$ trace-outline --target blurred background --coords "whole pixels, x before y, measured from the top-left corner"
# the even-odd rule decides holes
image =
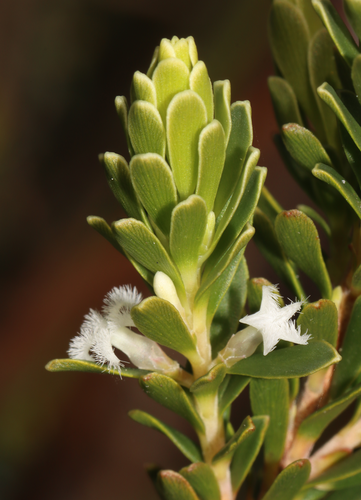
[[[130,409],[139,408],[152,413],[189,434],[187,424],[153,402],[139,389],[137,381],[102,375],[71,373],[56,374],[46,372],[43,367],[50,359],[65,357],[69,341],[78,331],[84,315],[91,308],[100,308],[104,296],[112,287],[132,283],[147,295],[147,289],[124,258],[86,224],[86,215],[100,215],[110,222],[124,216],[108,187],[97,157],[100,152],[114,151],[127,157],[126,145],[114,106],[115,95],[129,95],[131,77],[136,70],[147,71],[155,46],[165,37],[194,35],[200,58],[206,62],[211,80],[231,79],[232,100],[251,100],[254,124],[254,145],[262,150],[260,164],[269,168],[267,185],[286,209],[307,201],[283,167],[271,140],[276,130],[266,79],[273,71],[267,40],[267,22],[270,0],[225,0],[221,2],[207,0],[172,2],[160,0],[15,0],[0,3],[0,183],[1,349],[2,355],[0,383],[0,497],[5,500],[91,500],[100,498],[157,499],[144,469],[144,464],[156,463],[165,468],[178,469],[188,463],[164,437],[131,421],[126,414]],[[251,277],[264,276],[274,282],[278,281],[253,245],[247,251]],[[243,410],[239,404],[234,421],[241,421]]]

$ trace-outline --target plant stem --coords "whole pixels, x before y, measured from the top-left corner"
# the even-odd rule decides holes
[[[207,464],[211,466],[218,482],[221,494],[221,500],[233,500],[233,495],[229,465],[229,461],[221,461],[212,465],[212,458],[225,446],[225,436],[223,418],[219,416],[218,407],[218,393],[195,397],[198,412],[203,421],[205,428],[204,434],[199,433],[199,437],[204,459]]]

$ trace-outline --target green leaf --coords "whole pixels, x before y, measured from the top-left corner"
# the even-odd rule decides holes
[[[267,415],[270,417],[268,431],[264,440],[264,454],[266,466],[276,466],[282,457],[285,445],[288,424],[289,404],[289,388],[287,379],[273,380],[258,379],[252,378],[250,384],[250,396],[252,411],[254,415]]]
[[[303,121],[300,112],[296,96],[290,84],[283,78],[275,76],[268,77],[268,85],[276,118],[279,128],[282,128],[283,125],[287,123],[296,123],[303,126]]]
[[[157,105],[157,101],[156,90],[153,82],[148,76],[144,74],[137,70],[134,74],[132,84],[132,92],[134,96],[134,100],[146,101],[150,103],[156,107]]]
[[[130,163],[130,169],[132,182],[139,198],[149,215],[162,232],[168,236],[170,229],[170,223],[172,210],[177,205],[177,192],[171,170],[165,160],[159,155],[152,153],[141,155],[137,155],[133,157]]]
[[[198,61],[193,68],[190,74],[189,83],[190,85],[190,89],[197,93],[202,99],[206,107],[207,113],[207,122],[210,123],[213,118],[214,107],[213,102],[213,96],[212,85],[208,75],[208,72],[206,66],[203,61]]]
[[[187,42],[188,42],[189,54],[191,62],[191,63],[194,67],[198,61],[198,56],[196,44],[195,45],[194,38],[191,36],[190,36],[186,38]]]
[[[239,429],[226,444],[213,458],[212,463],[215,464],[225,459],[229,460],[235,452],[239,446],[240,446],[250,433],[254,432],[255,426],[251,418],[248,415],[243,421]]]
[[[263,186],[260,199],[259,200],[258,206],[262,212],[264,212],[267,217],[274,223],[274,219],[275,219],[279,212],[283,210],[281,206],[268,190],[265,186]]]
[[[116,240],[111,228],[108,224],[103,218],[95,216],[87,216],[87,223],[106,239],[120,252],[124,255],[124,253],[121,247]]]
[[[161,117],[155,106],[145,101],[135,101],[131,106],[128,117],[128,129],[130,138],[135,154],[156,153],[163,157],[165,156],[165,149],[166,143],[165,136],[165,132]]]
[[[207,311],[207,327],[210,331],[213,356],[216,357],[219,351],[224,347],[231,335],[237,331],[240,316],[245,305],[247,294],[247,282],[249,275],[247,264],[245,258],[241,255],[235,257],[226,269],[213,284],[211,287]]]
[[[304,346],[296,346],[279,349],[273,351],[266,356],[262,354],[254,354],[248,358],[239,361],[229,369],[229,373],[253,377],[270,379],[302,377],[307,376],[317,371],[340,361],[341,357],[331,345],[324,341],[316,341]]]
[[[316,165],[312,172],[314,176],[332,186],[340,193],[357,214],[360,219],[361,217],[361,200],[356,193],[353,187],[337,172],[333,168],[321,163]]]
[[[243,391],[250,381],[250,377],[244,377],[237,375],[235,376],[229,375],[229,380],[225,389],[221,395],[221,389],[220,392],[219,409],[219,413],[222,414],[228,409],[233,402],[241,393]]]
[[[140,385],[147,395],[162,405],[186,419],[199,432],[204,432],[204,424],[185,390],[173,379],[163,374],[153,372],[141,377],[139,380]]]
[[[304,439],[314,442],[319,438],[328,425],[344,411],[361,393],[361,385],[359,385],[355,388],[350,390],[338,398],[332,401],[307,417],[301,424],[298,430],[298,435]]]
[[[174,97],[169,105],[167,113],[167,122],[166,131],[170,163],[181,200],[185,199],[195,191],[198,173],[198,142],[199,136],[202,130],[207,124],[207,112],[203,101],[195,91],[188,90],[178,94]]]
[[[275,223],[275,230],[278,238],[287,256],[295,262],[297,266],[315,282],[320,290],[323,298],[331,298],[332,294],[332,285],[323,258],[318,233],[313,221],[303,213],[297,210],[281,212],[277,217]]]
[[[235,452],[231,465],[231,469],[232,487],[234,492],[238,491],[248,474],[262,446],[269,423],[269,416],[253,416],[252,420],[255,426],[255,431],[249,434],[243,442],[241,446],[239,446]]]
[[[279,474],[269,490],[263,498],[263,500],[293,500],[299,491],[306,482],[309,476],[311,469],[310,462],[305,459],[301,459],[292,463],[288,466]]]
[[[186,458],[193,462],[197,462],[202,460],[201,452],[198,446],[190,439],[186,436],[170,426],[165,424],[153,416],[145,412],[138,410],[131,410],[128,414],[133,420],[141,424],[154,429],[162,433],[184,454]]]
[[[333,111],[344,126],[348,132],[359,149],[361,150],[361,127],[338,96],[333,88],[326,82],[318,88],[318,93],[321,98]]]
[[[237,101],[231,105],[231,120],[232,126],[228,140],[226,131],[226,140],[227,146],[225,163],[220,182],[217,195],[215,202],[214,209],[216,216],[221,212],[234,190],[246,162],[247,154],[253,140],[253,133],[251,113],[251,107],[249,101]]]
[[[289,384],[289,397],[291,403],[298,395],[300,388],[300,383],[299,379],[295,378],[293,378],[288,380]]]
[[[310,118],[317,131],[321,122],[316,102],[309,82],[308,63],[308,46],[310,38],[310,33],[305,19],[302,12],[299,8],[285,0],[274,0],[271,11],[269,25],[269,33],[271,46],[274,59],[283,76],[289,83],[293,89],[301,106]]]
[[[142,223],[133,219],[123,219],[112,224],[115,237],[124,250],[133,258],[142,265],[154,273],[158,271],[162,271],[170,277],[174,283],[182,301],[184,291],[184,287],[178,271],[164,248],[154,234],[149,231]]]
[[[330,37],[326,29],[320,29],[310,41],[308,53],[308,65],[311,85],[322,119],[326,137],[328,142],[335,150],[339,144],[339,137],[336,117],[332,111],[319,97],[316,89],[326,81],[336,88],[340,88],[342,86],[337,73],[337,68],[334,53],[334,46]]]
[[[238,230],[250,211],[243,203],[238,212],[239,205],[247,187],[251,177],[255,170],[259,158],[260,152],[259,150],[251,146],[247,152],[242,172],[234,189],[233,190],[233,194],[229,197],[228,202],[221,213],[218,217],[216,223],[216,231],[210,248],[207,255],[213,253],[220,239],[228,225],[232,220],[238,210],[234,225]],[[254,178],[254,182],[248,191],[249,201],[254,203],[254,198],[258,196],[258,191],[265,179],[266,170],[260,166],[257,171],[258,172]],[[252,214],[254,209],[250,209]],[[230,231],[234,234],[233,230]]]
[[[202,130],[199,138],[198,151],[199,156],[198,177],[196,189],[196,194],[202,197],[205,201],[207,206],[208,212],[212,210],[217,192],[224,165],[226,144],[223,128],[219,121],[214,120]]]
[[[47,371],[54,372],[77,371],[85,372],[100,373],[104,373],[119,376],[119,371],[114,369],[109,369],[103,366],[98,365],[94,362],[82,360],[72,359],[65,358],[67,359],[56,359],[49,362],[45,367]],[[121,368],[121,376],[129,378],[138,378],[148,373],[148,371],[139,369],[131,368]]]
[[[165,38],[161,40],[159,48],[159,57],[158,55],[159,61],[161,61],[170,58],[175,58],[176,56],[175,51],[173,45],[170,40],[169,40]]]
[[[244,249],[252,237],[254,233],[254,228],[248,224],[247,224],[244,230],[237,239],[232,246],[220,259],[214,266],[212,269],[208,269],[208,273],[202,281],[195,298],[195,303],[199,302],[205,293],[211,286],[221,275],[228,266],[232,263],[233,259],[242,257],[238,254]],[[210,289],[210,294],[212,291]]]
[[[203,395],[207,396],[210,394],[214,394],[216,393],[226,374],[226,369],[225,364],[221,363],[216,365],[205,375],[199,378],[194,382],[190,388],[190,392],[194,393],[194,394],[203,396]]]
[[[343,5],[346,14],[348,19],[349,19],[350,23],[360,41],[361,35],[361,6],[359,0],[344,0]]]
[[[254,214],[254,225],[256,230],[254,240],[259,249],[267,261],[269,262],[281,279],[296,295],[300,299],[305,298],[306,295],[303,289],[294,269],[284,253],[278,239],[273,225],[267,216],[262,211],[257,208]]]
[[[119,203],[121,204],[128,216],[141,221],[151,230],[151,227],[145,213],[138,200],[132,184],[128,165],[125,159],[121,156],[117,154],[108,152],[100,156],[100,160],[104,167],[108,183],[114,195]]]
[[[315,11],[310,1],[308,0],[295,0],[294,2],[301,10],[307,22],[308,27],[312,36],[314,34],[318,31],[323,27],[322,23]]]
[[[207,208],[203,199],[199,196],[195,195],[191,195],[188,199],[178,204],[173,211],[171,220],[170,241],[170,252],[181,274],[186,287],[188,283],[192,283],[196,274],[198,266],[198,259],[200,251],[207,225]]]
[[[159,54],[159,46],[157,46],[154,51],[151,62],[149,68],[147,72],[147,76],[150,78],[152,78],[153,73],[156,66],[158,62]]]
[[[162,497],[166,500],[199,500],[199,498],[196,494],[194,490],[182,475],[170,470],[163,470],[158,474],[158,478],[159,488],[162,493]]]
[[[173,44],[173,40],[174,38],[173,36],[172,41],[172,42],[176,57],[177,57],[183,61],[190,70],[192,67],[189,50],[188,40],[183,38],[179,39]]]
[[[233,197],[230,206],[229,215],[226,213],[216,230],[215,236],[210,249],[214,248],[214,243],[218,240],[217,245],[206,266],[211,268],[219,258],[220,255],[224,255],[242,231],[248,221],[252,222],[252,217],[257,206],[266,177],[267,173],[267,169],[263,167],[256,167],[246,184],[243,194],[235,211],[231,211],[233,203]],[[229,220],[227,227],[222,231],[227,219]],[[221,238],[218,236],[222,232]]]
[[[307,487],[317,486],[318,489],[325,490],[337,490],[345,488],[350,488],[361,484],[361,451],[360,449],[328,469],[322,474],[311,480],[307,485]]]
[[[361,265],[359,265],[353,275],[352,280],[352,287],[356,288],[359,292],[361,289]]]
[[[331,161],[328,155],[315,135],[307,129],[294,123],[290,123],[282,127],[282,135],[286,148],[294,159],[301,165],[309,170],[313,169],[317,163],[323,163],[331,165]]]
[[[178,311],[170,302],[153,296],[144,300],[139,304],[133,307],[131,312],[132,318],[137,328],[147,337],[165,346],[180,352],[190,360],[197,358],[196,344],[189,330]]]
[[[239,236],[241,231],[245,226],[248,220],[250,220],[259,198],[263,183],[265,179],[266,172],[258,167],[247,186],[246,191],[233,218],[221,237],[217,246],[208,260],[204,270],[203,278],[207,280],[207,275],[211,273],[217,266],[223,257],[227,256],[232,250],[232,246]],[[209,325],[222,299],[224,294],[228,288],[242,256],[235,254],[228,267],[217,279],[212,286],[210,299],[207,314],[207,324]],[[239,316],[244,305],[246,295],[244,295],[244,300],[238,309]],[[248,277],[248,272],[245,267],[244,275]],[[217,238],[217,234],[213,241],[212,247]],[[217,337],[222,332],[218,329]],[[229,330],[229,334],[233,333]],[[223,329],[221,324],[221,331]]]
[[[235,432],[233,427],[230,421],[229,422],[230,414],[230,410],[228,413],[228,417],[224,417],[225,432],[225,436],[226,440],[229,440],[234,436]]]
[[[361,169],[358,167],[361,163],[361,152],[358,148],[349,134],[345,128],[341,123],[340,128],[342,141],[342,145],[347,159],[350,166],[358,182],[359,186],[361,186]]]
[[[357,486],[345,489],[337,490],[333,492],[327,496],[327,500],[360,500],[360,487],[358,484]],[[319,498],[324,498],[322,497],[316,497],[318,498],[314,500],[316,500]],[[305,498],[305,500],[308,500],[308,498]],[[325,492],[322,493],[325,495]],[[312,499],[309,500],[313,500],[313,497]]]
[[[226,140],[226,144],[228,144],[229,138],[231,132],[232,124],[230,99],[231,101],[231,89],[229,80],[225,80],[223,81],[218,81],[214,82],[213,86],[214,94],[214,113],[215,117],[221,124],[224,130]]]
[[[199,462],[183,468],[180,470],[180,474],[188,481],[198,495],[200,500],[221,500],[221,497],[217,480],[211,467],[203,462]]]
[[[128,149],[130,156],[132,156],[134,152],[130,141],[128,130],[128,106],[127,99],[123,96],[117,96],[115,99],[115,104],[116,110],[121,122],[124,133],[125,133]]]
[[[175,58],[167,58],[167,59],[160,61],[156,67],[152,76],[152,79],[156,89],[157,95],[157,106],[164,125],[165,125],[168,105],[176,94],[189,88],[189,70],[182,60]]]
[[[137,262],[126,252],[122,249],[109,225],[107,224],[105,220],[99,217],[93,216],[88,216],[87,219],[88,224],[96,230],[100,234],[104,237],[119,251],[124,255],[125,255],[135,268],[143,279],[152,287],[153,285],[154,274]]]
[[[329,0],[312,0],[312,4],[323,22],[335,44],[345,61],[351,66],[354,58],[359,54],[357,47],[350,33]]]
[[[354,59],[352,67],[352,71],[351,74],[354,87],[359,103],[361,104],[361,54]]]
[[[336,368],[333,379],[330,393],[332,398],[338,397],[354,382],[361,372],[361,366],[360,362],[361,356],[360,328],[361,320],[361,297],[358,297],[355,302],[351,315],[342,346],[342,354],[343,358],[340,363]]]
[[[318,340],[325,340],[334,347],[336,347],[338,335],[338,312],[335,303],[331,300],[322,299],[314,303],[307,304],[303,309],[297,320],[297,325],[302,327],[301,328],[302,333],[308,332],[311,336],[310,342]]]
[[[318,212],[312,208],[306,205],[297,205],[297,209],[305,214],[322,228],[326,235],[330,238],[331,236],[331,230],[328,224]]]
[[[316,489],[310,489],[305,491],[301,491],[295,498],[295,500],[320,500],[324,498],[328,494],[324,492]],[[348,497],[347,500],[349,500]]]
[[[299,185],[313,201],[327,212],[330,204],[334,205],[334,198],[333,196],[332,201],[326,204],[324,198],[324,190],[321,191],[320,186],[323,188],[322,183],[315,178],[310,171],[298,164],[291,156],[286,148],[280,135],[275,135],[274,141],[278,151],[289,172]],[[262,209],[264,209],[260,206],[258,207]]]

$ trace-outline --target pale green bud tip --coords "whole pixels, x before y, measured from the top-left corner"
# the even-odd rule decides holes
[[[182,60],[190,71],[195,66],[198,61],[198,54],[196,45],[194,41],[193,37],[179,38],[175,36],[170,40],[165,38],[161,40],[159,47],[156,48],[148,71],[146,76],[151,77],[157,64],[163,60],[170,58],[176,58]]]
[[[333,302],[335,303],[337,308],[339,308],[341,302],[342,296],[342,288],[340,285],[333,290],[332,297]]]
[[[158,271],[154,277],[153,286],[155,294],[160,298],[166,300],[172,304],[183,316],[184,310],[179,299],[175,286],[172,280],[164,272]]]

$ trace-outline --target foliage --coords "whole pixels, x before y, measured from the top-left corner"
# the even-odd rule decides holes
[[[329,0],[273,0],[269,23],[269,36],[277,74],[269,79],[269,87],[280,132],[274,139],[287,168],[315,205],[284,211],[265,187],[266,168],[257,166],[260,152],[252,146],[253,134],[249,101],[231,103],[230,81],[210,82],[205,64],[199,60],[193,37],[160,41],[146,75],[138,71],[133,76],[129,106],[124,96],[114,100],[127,140],[130,161],[112,152],[100,156],[112,192],[130,217],[110,224],[99,217],[88,217],[90,224],[128,258],[155,294],[143,301],[131,288],[114,289],[106,298],[101,314],[91,310],[69,351],[72,359],[51,361],[46,367],[51,371],[98,371],[138,378],[141,388],[154,400],[185,418],[197,433],[199,444],[143,410],[131,411],[131,418],[166,435],[191,463],[178,472],[164,470],[152,475],[160,497],[166,500],[233,500],[239,495],[270,500],[354,498],[361,479],[361,440],[360,297],[361,293],[360,200],[361,174],[361,57],[358,47]],[[300,301],[285,306],[276,288],[263,278],[250,278],[244,253],[253,234],[261,252]],[[249,383],[252,413],[234,430],[230,419],[231,405]],[[332,422],[356,401],[352,419],[320,447],[317,442]],[[345,9],[356,35],[361,35],[361,9],[358,0],[345,0]],[[309,304],[299,271],[309,276],[319,289],[320,300]],[[112,348],[124,352],[136,368],[125,369]],[[162,346],[178,352],[187,360],[182,366],[163,351]],[[329,253],[322,246],[317,227],[323,231]],[[291,318],[303,306],[296,325]]]

